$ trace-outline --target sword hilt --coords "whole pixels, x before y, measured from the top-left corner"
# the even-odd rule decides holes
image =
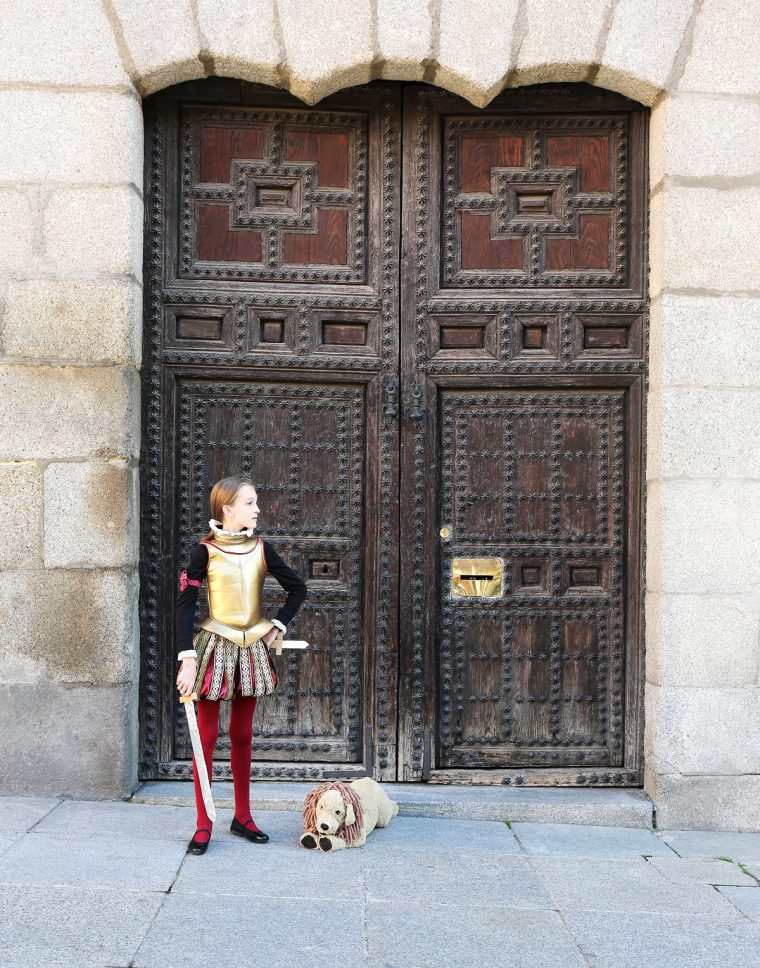
[[[189,695],[185,696],[180,696],[180,702],[185,703],[195,701],[199,700],[198,699],[197,693],[194,692]]]

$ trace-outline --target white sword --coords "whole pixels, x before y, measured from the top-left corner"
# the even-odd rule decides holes
[[[212,822],[216,820],[216,812],[211,793],[210,785],[193,703],[198,698],[196,693],[186,696],[180,696],[180,701],[184,706],[194,755],[203,799],[207,814]]]
[[[280,655],[283,648],[288,649],[305,649],[309,647],[309,642],[302,640],[279,640],[278,642],[279,637],[271,642],[275,647],[275,651],[276,655]]]

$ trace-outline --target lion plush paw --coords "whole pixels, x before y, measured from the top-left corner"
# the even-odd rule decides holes
[[[315,835],[309,832],[305,832],[300,838],[300,842],[302,846],[308,849],[316,849],[318,846],[317,839]]]

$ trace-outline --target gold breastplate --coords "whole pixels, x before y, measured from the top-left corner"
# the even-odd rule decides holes
[[[209,618],[201,625],[205,629],[220,634],[242,646],[249,645],[258,639],[273,627],[271,621],[262,618],[262,594],[266,570],[263,549],[263,542],[259,537],[231,542],[218,535],[214,541],[204,542],[208,552],[207,586],[209,610]]]

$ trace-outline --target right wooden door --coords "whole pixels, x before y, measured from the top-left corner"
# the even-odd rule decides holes
[[[455,782],[550,784],[635,784],[641,780],[641,559],[642,452],[646,330],[646,111],[626,99],[582,86],[510,91],[481,111],[432,88],[407,88],[403,116],[401,371],[402,398],[399,778]]]

